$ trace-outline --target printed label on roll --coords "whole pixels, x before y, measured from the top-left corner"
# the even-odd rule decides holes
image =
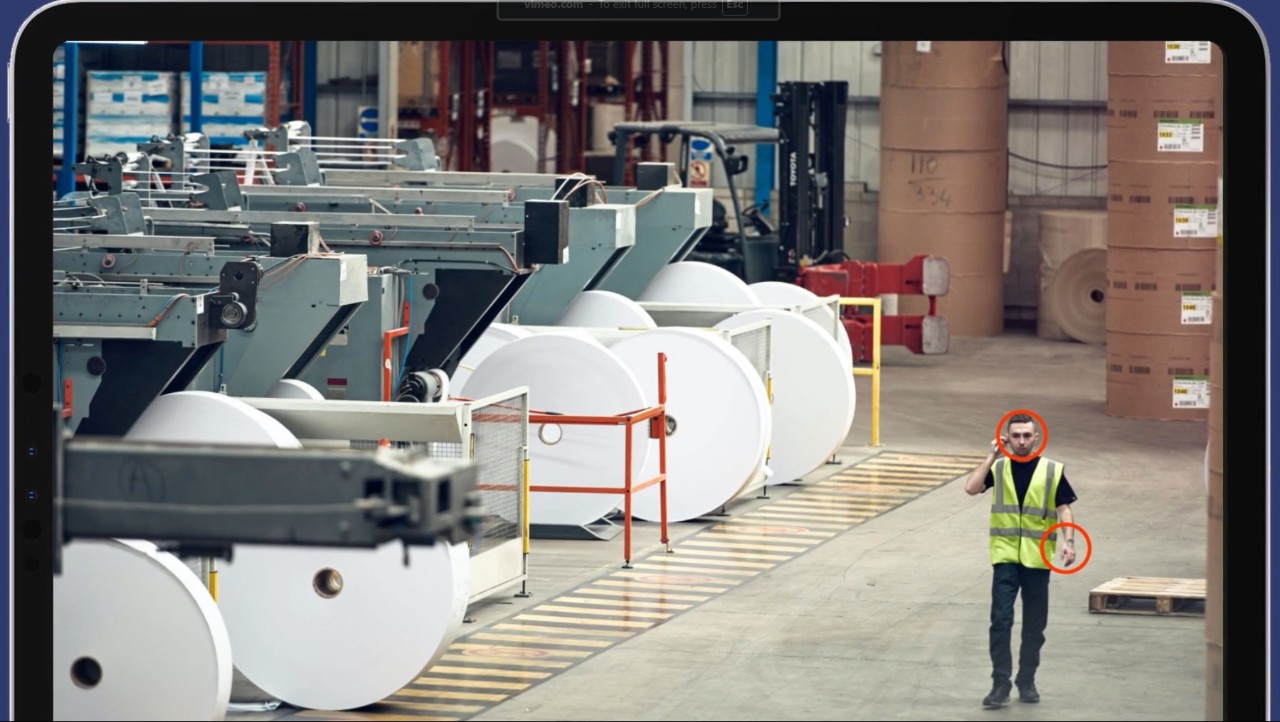
[[[1208,376],[1175,376],[1173,383],[1173,407],[1180,409],[1208,409],[1210,396]]]
[[[1170,64],[1210,64],[1212,59],[1210,41],[1166,41],[1166,50],[1165,63]]]
[[[1157,134],[1157,152],[1191,152],[1200,153],[1204,151],[1204,124],[1202,120],[1194,119],[1163,119],[1158,121]]]
[[[1216,205],[1175,205],[1174,210],[1174,237],[1183,238],[1213,238],[1218,236],[1218,210]]]
[[[922,53],[926,53],[930,52],[931,48],[931,41],[916,41],[916,48],[917,52]]]
[[[1212,325],[1212,292],[1187,292],[1182,294],[1181,315],[1183,325]]]

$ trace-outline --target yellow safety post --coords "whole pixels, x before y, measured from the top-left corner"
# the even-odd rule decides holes
[[[852,372],[855,376],[871,376],[871,416],[870,447],[881,447],[879,432],[880,401],[881,343],[881,321],[882,307],[880,298],[842,297],[838,300],[840,306],[872,307],[873,316],[872,362],[870,368],[853,367]]]
[[[523,466],[522,491],[522,515],[523,521],[522,538],[523,554],[527,557],[529,553],[530,541],[529,498],[530,493],[529,488],[529,458],[526,447],[524,451]]]
[[[216,605],[218,601],[218,573],[215,559],[210,559],[209,564],[208,591]]]

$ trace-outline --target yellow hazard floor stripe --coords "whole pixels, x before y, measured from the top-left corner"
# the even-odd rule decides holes
[[[661,571],[666,571],[690,569],[696,569],[701,568],[696,565],[683,565],[675,560],[663,559],[655,563],[645,562],[637,562],[633,565],[638,569],[645,569]],[[729,574],[738,577],[754,577],[759,575],[763,570],[746,570],[736,569],[721,573]]]
[[[499,702],[507,699],[510,695],[491,693],[469,692],[462,692],[434,689],[422,689],[415,687],[407,687],[396,694],[415,697],[433,699],[494,702]]]
[[[693,604],[679,604],[642,600],[607,598],[593,598],[573,595],[557,597],[555,600],[557,604],[577,604],[600,607],[621,607],[627,609],[633,609],[675,611],[683,611],[691,608]]]
[[[713,538],[709,537],[705,539],[698,538],[683,540],[680,546],[685,547],[704,548],[722,550],[759,551],[787,554],[797,554],[808,550],[809,546],[795,546],[778,543],[758,543],[762,540],[745,541],[733,540],[722,540],[718,537]]]
[[[672,619],[818,547],[833,538],[967,474],[986,458],[984,454],[925,454],[883,451],[817,481],[763,489],[754,508],[741,513],[722,509],[701,519],[707,526],[665,549],[631,560],[630,568],[614,569],[548,600],[526,607],[457,639],[439,660],[404,689],[379,704],[357,711],[331,713],[308,710],[291,711],[275,719],[388,720],[465,720],[508,701],[525,690],[573,669],[580,663]]]
[[[611,589],[592,585],[574,590],[573,594],[582,594],[597,595],[630,599],[649,599],[676,602],[703,602],[713,598],[709,596],[667,593],[663,592],[650,592],[634,590]]]

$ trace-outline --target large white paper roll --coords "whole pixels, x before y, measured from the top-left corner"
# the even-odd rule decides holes
[[[770,439],[772,419],[766,394],[752,365],[735,347],[715,335],[683,329],[664,328],[637,333],[612,345],[610,349],[631,371],[646,394],[647,405],[658,404],[657,385],[658,353],[666,354],[667,413],[675,428],[666,440],[667,470],[667,512],[669,521],[686,521],[714,511],[733,499],[761,470]],[[660,491],[656,485],[633,495],[633,516],[654,522],[660,519]],[[660,472],[658,441],[650,440],[650,458],[640,479],[652,478]]]
[[[777,306],[792,306],[808,304],[820,300],[817,295],[799,285],[774,281],[752,283],[750,287],[764,305]],[[847,367],[853,368],[853,353],[849,337],[843,323],[838,322],[836,315],[826,306],[820,306],[819,309],[822,319],[821,323],[824,329],[833,327],[838,348]]]
[[[285,426],[272,417],[232,397],[208,391],[183,391],[159,396],[151,402],[126,435],[129,440],[165,442],[189,442],[216,445],[242,445],[269,446],[277,448],[301,448],[301,444]]]
[[[492,323],[485,330],[460,361],[459,365],[450,380],[451,393],[456,396],[460,394],[473,370],[497,349],[516,339],[531,335],[518,325],[498,323]]]
[[[249,681],[277,699],[298,707],[328,710],[350,709],[378,702],[407,685],[451,643],[458,633],[470,586],[469,554],[453,552],[444,544],[410,548],[410,566],[403,565],[403,548],[395,543],[374,550],[248,545],[236,545],[232,561],[219,564],[219,607],[229,632],[234,664]],[[300,442],[274,418],[231,397],[200,391],[185,391],[159,397],[148,408],[127,436],[140,440],[234,444],[296,448]]]
[[[235,663],[247,678],[267,692],[296,707],[324,710],[349,710],[377,702],[404,688],[439,658],[459,633],[470,588],[470,562],[466,546],[440,543],[430,547],[409,547],[409,566],[403,566],[403,546],[393,543],[374,550],[322,548],[308,549],[273,546],[237,546],[233,563],[223,565],[220,575],[220,605],[231,633]]]
[[[560,333],[541,333],[509,342],[489,355],[472,373],[461,393],[468,398],[479,398],[527,386],[531,413],[551,413],[594,416],[617,415],[646,407],[646,395],[625,365],[602,344],[592,339]],[[607,488],[623,487],[625,431],[620,427],[530,423],[530,485]],[[610,514],[623,501],[620,493],[531,492],[529,506],[531,524],[583,526]],[[632,475],[639,479],[649,454],[647,425],[641,424],[633,429]]]
[[[654,277],[639,297],[639,302],[694,304],[759,306],[761,301],[744,281],[727,270],[709,263],[694,261],[683,261],[665,265]]]
[[[769,465],[774,473],[767,483],[778,484],[796,480],[818,468],[836,452],[845,441],[854,417],[856,390],[850,369],[845,363],[831,334],[806,317],[782,309],[758,309],[739,313],[717,324],[716,328],[731,329],[765,320],[772,321],[772,357],[773,393],[772,444]]]
[[[147,541],[77,540],[62,548],[62,572],[54,578],[54,661],[53,676],[54,720],[224,720],[232,684],[232,649],[224,622],[208,591],[184,564]]]
[[[647,311],[636,302],[620,294],[599,290],[583,291],[573,300],[557,322],[559,326],[596,328],[628,328],[651,329],[658,327]]]
[[[311,385],[296,379],[281,379],[267,392],[267,397],[272,398],[310,400],[321,401],[325,400],[323,395]]]

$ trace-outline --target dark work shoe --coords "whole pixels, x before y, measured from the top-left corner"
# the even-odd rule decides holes
[[[1009,697],[1012,685],[1008,681],[995,683],[991,691],[983,700],[982,704],[985,709],[996,709],[1002,707],[1009,701]]]
[[[1024,703],[1040,703],[1040,696],[1033,682],[1027,682],[1018,684],[1019,694],[1019,700]]]

